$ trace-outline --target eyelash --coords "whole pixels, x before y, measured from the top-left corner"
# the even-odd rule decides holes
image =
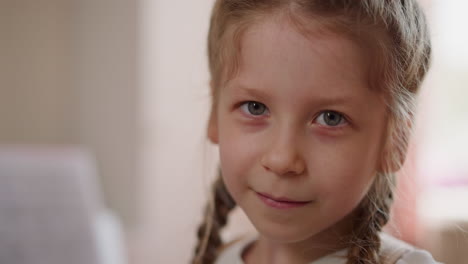
[[[318,122],[317,121],[320,117],[323,121],[325,117],[324,114],[329,113],[335,114],[339,115],[339,124],[336,125],[318,124],[325,127],[338,129],[347,124],[349,124],[348,119],[345,115],[337,111],[331,110],[323,110],[314,118],[314,122]],[[256,115],[251,113],[249,108],[250,104],[258,104],[257,106],[263,107],[267,113],[269,115],[269,111],[267,106],[262,103],[255,101],[244,101],[239,104],[239,107],[243,113],[249,116],[256,118],[264,115],[263,113]]]
[[[325,115],[326,113],[330,113],[339,115],[339,123],[335,125],[319,124],[322,126],[336,128],[336,129],[340,128],[349,123],[344,115],[339,112],[331,110],[327,110],[320,112],[320,114],[314,119],[315,123],[321,117],[322,120],[326,117],[322,115]]]
[[[250,104],[258,104],[256,105],[262,107],[266,110],[265,111],[269,113],[268,107],[265,105],[259,102],[255,101],[246,101],[239,104],[241,105],[239,107],[241,110],[243,112],[247,115],[257,117],[263,115],[263,113],[258,115],[253,114],[251,113],[249,108]]]

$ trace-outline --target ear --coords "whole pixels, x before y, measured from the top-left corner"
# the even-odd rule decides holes
[[[217,117],[216,110],[214,106],[212,106],[212,107],[208,123],[207,132],[207,136],[210,141],[214,144],[218,144],[219,139],[218,138],[218,130]]]
[[[209,121],[208,119],[207,135],[208,139],[214,144],[218,144],[219,139],[218,138],[218,128],[216,102],[215,104],[215,99],[212,92],[211,99],[212,97],[212,104],[210,112]],[[211,80],[210,85],[211,92],[215,88],[213,87],[213,83]]]

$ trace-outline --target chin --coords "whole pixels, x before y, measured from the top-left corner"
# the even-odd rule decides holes
[[[262,223],[258,225],[254,225],[261,236],[271,241],[279,243],[294,243],[306,240],[318,233],[310,230],[306,230],[299,228],[296,226],[289,226],[270,224],[266,223]]]

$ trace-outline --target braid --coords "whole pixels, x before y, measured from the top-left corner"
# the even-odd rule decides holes
[[[220,236],[220,231],[227,223],[227,219],[229,212],[237,205],[228,192],[221,176],[220,170],[218,176],[213,184],[212,189],[212,197],[208,202],[205,209],[204,221],[200,225],[197,233],[198,241],[195,250],[195,256],[192,262],[194,264],[212,264],[216,260],[219,249],[222,245],[222,240]]]
[[[381,263],[379,254],[381,243],[379,233],[383,227],[389,220],[389,214],[391,205],[393,201],[393,181],[395,177],[393,174],[387,174],[379,173],[371,189],[368,194],[364,199],[358,209],[358,214],[355,221],[353,235],[351,239],[348,254],[348,260],[347,264],[377,264]]]

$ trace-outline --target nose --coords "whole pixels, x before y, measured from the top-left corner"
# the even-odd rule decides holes
[[[298,141],[296,137],[291,133],[283,133],[283,134],[274,138],[273,142],[270,147],[261,158],[261,163],[263,167],[267,170],[272,172],[278,175],[299,175],[305,172],[306,166],[305,162],[302,157],[299,150]]]

